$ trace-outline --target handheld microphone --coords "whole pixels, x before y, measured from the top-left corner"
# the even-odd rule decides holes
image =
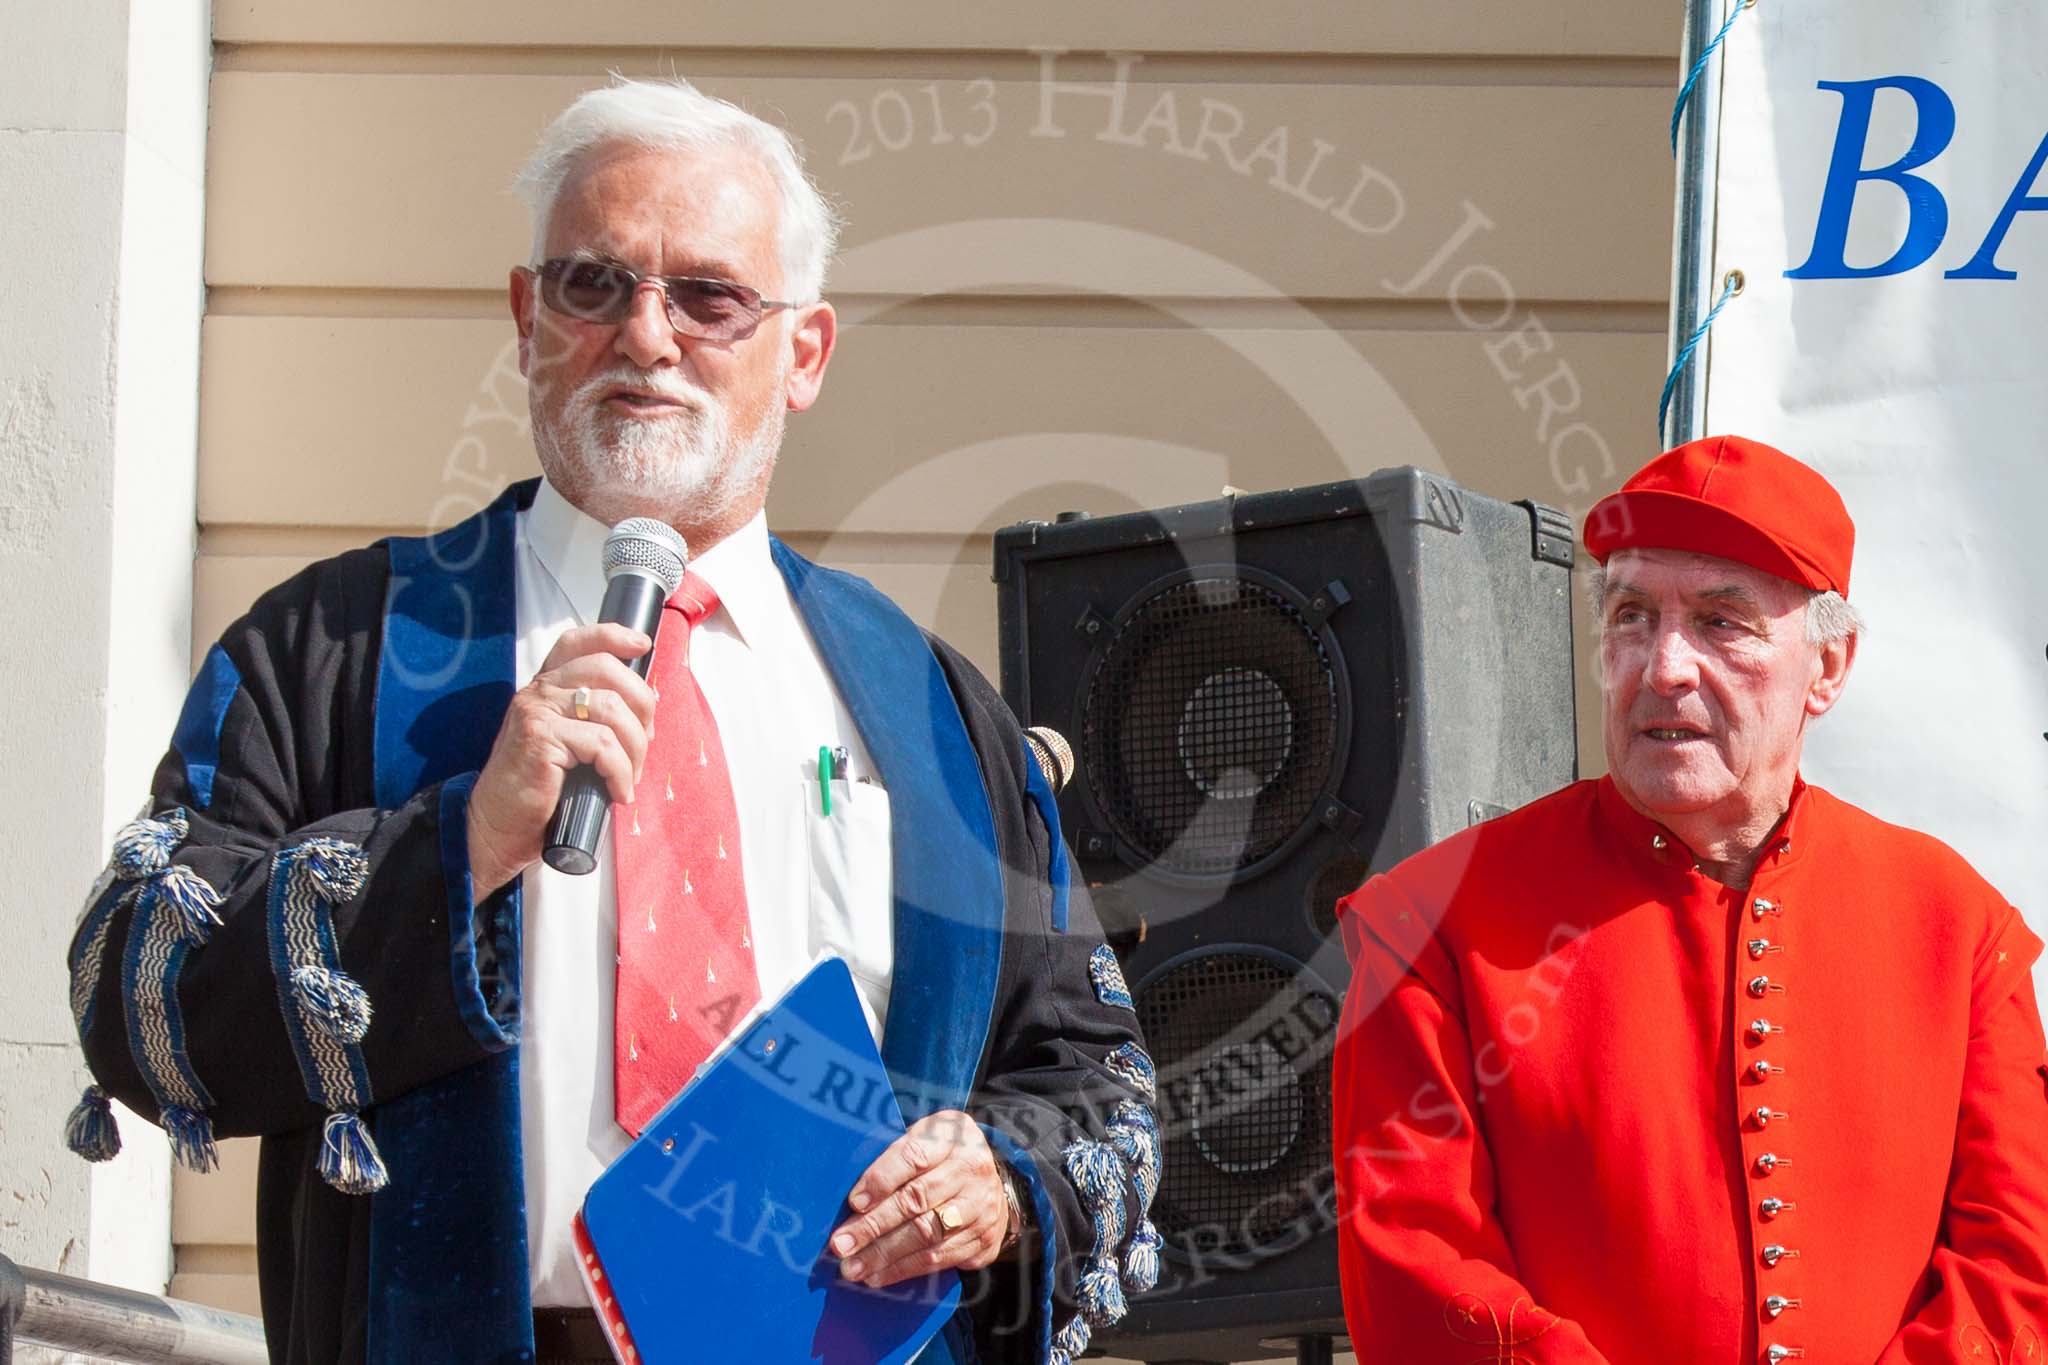
[[[624,624],[654,639],[659,628],[664,604],[682,582],[689,552],[683,538],[669,525],[652,518],[636,517],[617,523],[603,544],[603,566],[607,584],[598,622]],[[542,853],[548,866],[572,875],[587,875],[596,868],[596,854],[611,804],[610,791],[594,767],[581,764],[567,775]],[[639,677],[647,677],[653,658],[653,648],[627,664]]]

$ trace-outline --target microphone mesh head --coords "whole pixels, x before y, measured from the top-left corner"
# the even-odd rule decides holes
[[[668,524],[652,518],[636,517],[619,522],[607,536],[603,548],[603,570],[607,583],[619,572],[637,572],[653,578],[664,587],[664,596],[673,594],[681,582],[689,553],[683,537]]]
[[[1049,727],[1037,726],[1025,730],[1025,736],[1037,754],[1040,768],[1055,792],[1060,791],[1071,780],[1075,770],[1074,756],[1070,745],[1064,736]]]

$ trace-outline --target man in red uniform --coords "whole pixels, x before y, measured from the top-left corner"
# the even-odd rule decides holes
[[[1856,617],[1846,603],[1854,528],[1838,495],[1818,474],[1774,449],[1731,436],[1695,442],[1655,459],[1589,516],[1584,539],[1596,562],[1607,778],[1582,782],[1416,855],[1344,901],[1342,922],[1355,970],[1334,1062],[1343,1285],[1353,1343],[1363,1361],[1731,1365],[1786,1361],[2041,1365],[2048,1360],[2048,1065],[2029,969],[2042,947],[2006,900],[1937,840],[1885,823],[1799,779],[1804,730],[1839,699],[1856,649]]]

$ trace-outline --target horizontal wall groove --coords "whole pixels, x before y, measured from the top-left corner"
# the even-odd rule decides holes
[[[1493,329],[1474,325],[1498,304],[1477,299],[1462,300],[1463,314],[1447,299],[1261,298],[1163,297],[1123,298],[1095,295],[954,295],[918,297],[866,294],[834,297],[843,320],[859,325],[1033,327],[1053,328],[1098,327],[1132,330],[1293,330],[1459,332]],[[1663,333],[1668,326],[1667,305],[1661,300],[1612,302],[1571,299],[1516,299],[1515,317],[1533,313],[1553,332]]]
[[[178,1275],[255,1275],[257,1268],[257,1256],[253,1239],[247,1244],[180,1242],[177,1247],[174,1273]]]
[[[206,315],[345,318],[406,318],[429,320],[503,319],[510,325],[508,294],[502,289],[420,289],[397,287],[358,288],[321,286],[212,285],[207,289]],[[508,274],[514,262],[507,261]]]
[[[979,294],[917,295],[851,292],[829,294],[847,326],[1105,327],[1132,330],[1219,329],[1377,331],[1476,331],[1470,315],[1492,311],[1490,302],[1464,300],[1464,315],[1447,299],[1249,298],[1168,297],[1128,298],[1086,294]],[[491,290],[360,289],[319,287],[216,286],[209,290],[208,315],[219,317],[401,318],[433,321],[500,320],[510,323],[505,294]],[[1576,299],[1517,299],[1516,315],[1533,313],[1555,332],[1662,333],[1667,329],[1667,305],[1661,300],[1599,301]]]
[[[889,561],[922,565],[989,564],[992,554],[993,536],[987,532],[971,530],[955,534],[908,531],[864,531],[778,530],[777,534],[800,553],[842,563],[868,562],[885,556]]]
[[[318,526],[298,524],[218,523],[201,523],[197,541],[197,558],[327,557],[391,536],[418,535],[428,529],[423,526]]]
[[[493,76],[568,76],[598,79],[615,70],[630,76],[684,75],[703,80],[739,78],[1038,81],[1042,60],[1035,50],[895,49],[638,46],[538,46],[474,44],[399,44],[217,43],[214,71],[346,75]],[[1236,52],[1146,53],[1129,69],[1132,83],[1265,84],[1408,84],[1456,86],[1677,87],[1677,57],[1547,55]],[[1091,79],[1107,64],[1105,53],[1080,49],[1061,55],[1060,79]]]
[[[201,526],[198,539],[199,558],[326,557],[387,537],[417,535],[428,529],[422,526],[303,526],[249,523],[216,523]],[[836,562],[858,562],[883,553],[891,560],[909,563],[950,565],[961,561],[987,561],[993,536],[973,529],[956,534],[907,531],[784,529],[778,525],[775,530],[804,554],[828,553]]]

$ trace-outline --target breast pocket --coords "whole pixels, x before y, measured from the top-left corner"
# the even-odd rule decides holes
[[[811,945],[813,952],[835,952],[845,960],[877,1013],[884,1008],[893,966],[891,814],[888,791],[871,783],[838,781],[833,783],[831,813],[824,815],[813,797],[808,823],[811,858]]]

